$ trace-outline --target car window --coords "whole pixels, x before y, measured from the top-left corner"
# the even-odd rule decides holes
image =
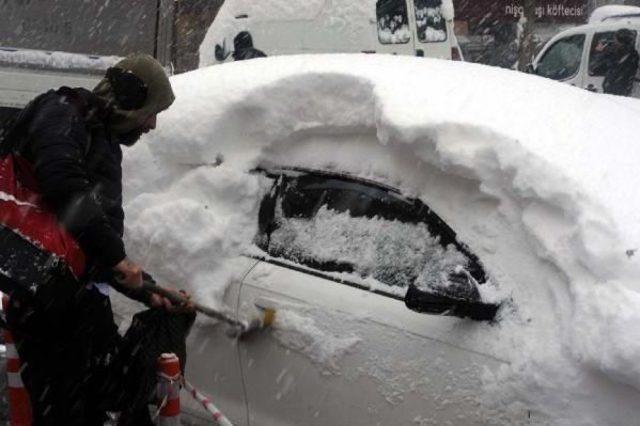
[[[585,34],[577,34],[559,40],[552,45],[546,52],[537,65],[536,74],[556,80],[565,80],[575,75],[579,70],[582,54],[585,38]]]
[[[442,0],[414,0],[417,29],[417,36],[419,41],[425,43],[442,42],[447,40],[446,22],[441,12]]]
[[[615,31],[598,32],[594,34],[590,48],[589,59],[588,72],[590,76],[604,76],[608,70],[608,65],[604,54],[606,49],[614,41],[615,35]],[[636,31],[632,31],[635,39],[637,33]]]
[[[376,4],[376,9],[378,36],[379,40],[382,44],[403,44],[409,42],[410,38],[410,32],[408,22],[408,16],[406,0],[378,0]]]
[[[277,184],[278,189],[265,198],[261,211],[261,222],[269,221],[260,225],[259,245],[271,255],[326,272],[352,272],[363,278],[371,278],[391,286],[406,287],[412,283],[422,288],[446,286],[451,276],[462,272],[468,273],[479,282],[485,282],[484,273],[477,258],[462,244],[457,241],[455,233],[439,217],[420,201],[406,198],[392,190],[359,181],[311,174],[281,179]],[[272,209],[270,216],[263,211]]]

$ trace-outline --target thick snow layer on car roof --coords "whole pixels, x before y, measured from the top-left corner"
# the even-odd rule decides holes
[[[209,68],[174,77],[172,81],[179,95],[175,105],[160,118],[167,123],[155,137],[152,148],[183,163],[214,162],[219,153],[235,161],[237,152],[244,161],[248,150],[254,150],[255,157],[266,147],[284,141],[293,134],[325,129],[348,130],[353,127],[371,127],[382,144],[399,141],[411,144],[430,141],[448,167],[465,167],[465,173],[478,174],[491,165],[511,172],[514,186],[525,195],[528,191],[563,207],[570,213],[590,215],[582,218],[592,234],[618,238],[622,248],[633,249],[640,245],[640,224],[637,220],[637,190],[640,174],[636,172],[640,151],[638,142],[640,105],[634,100],[609,96],[599,96],[539,78],[482,66],[423,59],[328,55],[312,57],[279,58]],[[592,247],[598,256],[607,255],[627,265],[637,265],[613,247]],[[578,212],[579,207],[590,203],[607,213],[594,215],[592,210]],[[601,269],[597,266],[604,278],[610,269],[619,273],[620,267]],[[485,164],[472,163],[479,155],[485,157]]]
[[[486,382],[486,399],[498,407],[524,406],[550,416],[556,424],[623,423],[639,413],[640,301],[640,221],[638,217],[640,106],[637,100],[596,94],[534,76],[478,65],[405,57],[350,55],[324,55],[268,58],[216,66],[172,77],[177,102],[159,117],[159,128],[126,154],[127,235],[130,254],[157,275],[174,282],[186,282],[195,295],[209,303],[219,303],[227,281],[241,278],[232,259],[249,246],[256,231],[257,208],[266,188],[263,178],[245,173],[256,166],[268,164],[333,170],[371,179],[399,188],[404,194],[420,197],[438,212],[477,253],[506,296],[513,298],[515,312],[505,312],[498,326],[485,326],[472,343],[511,361],[511,366]]]

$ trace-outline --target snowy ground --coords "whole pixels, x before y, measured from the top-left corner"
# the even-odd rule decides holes
[[[164,282],[186,283],[197,299],[212,305],[219,304],[227,283],[241,273],[233,259],[251,248],[259,202],[267,187],[259,176],[246,173],[259,164],[272,163],[345,171],[400,188],[404,193],[427,201],[480,256],[504,297],[512,297],[516,310],[507,312],[482,343],[510,360],[511,364],[483,383],[484,403],[505,411],[524,406],[547,415],[553,424],[631,424],[640,416],[640,337],[637,326],[640,320],[640,222],[638,214],[640,105],[636,100],[595,94],[533,76],[470,64],[384,56],[330,55],[269,58],[202,69],[172,78],[177,98],[175,105],[159,117],[159,128],[127,153],[125,162],[127,239],[130,255]]]

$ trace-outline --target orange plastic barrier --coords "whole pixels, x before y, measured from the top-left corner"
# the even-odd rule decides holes
[[[178,358],[175,354],[169,353],[165,353],[158,358],[157,365],[158,379],[157,394],[159,409],[159,415],[158,420],[160,426],[169,426],[180,425],[180,384],[181,378],[180,363]]]
[[[30,402],[28,393],[24,386],[20,375],[21,365],[19,357],[12,334],[9,330],[4,329],[4,338],[6,347],[7,363],[7,388],[9,408],[10,426],[28,426],[32,424],[32,416]],[[2,304],[5,315],[8,308],[9,302],[9,296],[3,295],[2,300]]]

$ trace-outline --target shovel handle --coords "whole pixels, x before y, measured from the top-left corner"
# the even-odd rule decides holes
[[[179,305],[190,303],[193,305],[195,310],[209,317],[220,320],[237,327],[245,328],[247,325],[232,318],[228,313],[219,311],[192,301],[179,293],[167,289],[145,280],[142,287],[143,290],[151,293],[156,294],[169,300],[172,304]]]

